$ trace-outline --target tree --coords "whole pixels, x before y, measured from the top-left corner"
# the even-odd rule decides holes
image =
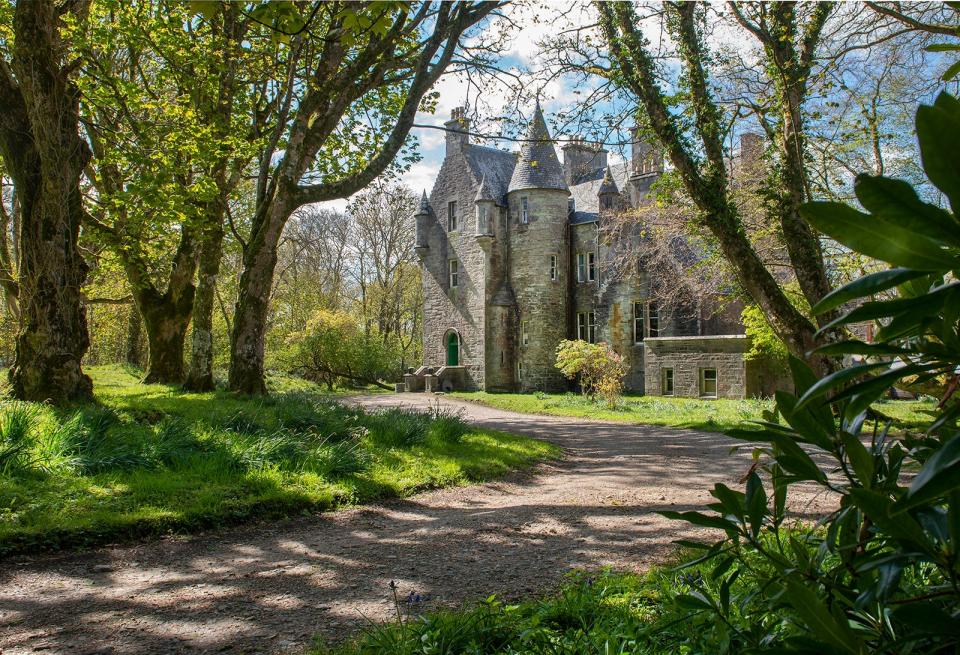
[[[18,275],[18,300],[21,324],[16,341],[16,358],[9,374],[13,395],[19,399],[60,402],[92,395],[92,380],[81,371],[81,361],[90,343],[80,293],[88,269],[76,245],[84,212],[79,180],[92,154],[79,132],[79,92],[72,78],[77,66],[61,33],[65,19],[82,22],[86,17],[89,3],[81,1],[57,5],[51,0],[21,0],[12,8],[4,2],[0,24],[13,27],[10,31],[3,27],[0,63],[0,154],[15,185],[20,211],[20,229]]]
[[[114,251],[126,275],[147,336],[149,354],[145,382],[177,383],[185,380],[184,343],[196,302],[201,311],[194,326],[194,354],[189,385],[194,391],[212,388],[210,322],[227,198],[251,156],[246,126],[233,120],[234,113],[246,113],[246,95],[238,92],[237,72],[242,68],[255,75],[262,46],[241,47],[249,34],[238,3],[208,3],[205,18],[192,15],[186,6],[166,7],[159,3],[103,2],[87,30],[74,35],[84,59],[84,122],[96,157],[88,172],[95,189],[87,224]],[[201,253],[199,284],[194,281]]]
[[[344,311],[319,310],[311,319],[303,331],[290,336],[287,353],[285,357],[288,370],[305,378],[326,384],[331,391],[336,384],[344,381],[351,384],[372,384],[385,389],[392,388],[380,381],[400,375],[400,353],[397,347],[397,340],[363,328],[355,317]]]
[[[638,16],[630,3],[598,3],[601,25],[611,56],[613,76],[636,96],[644,110],[650,129],[664,147],[686,191],[698,209],[698,221],[710,231],[744,291],[762,311],[791,352],[803,357],[818,343],[815,325],[793,305],[750,241],[739,210],[731,197],[731,185],[724,155],[722,113],[713,96],[707,66],[709,55],[704,39],[703,6],[696,3],[668,4],[665,8],[667,24],[676,43],[685,78],[690,130],[669,107],[667,95],[660,85],[654,57],[646,37],[640,32]],[[767,9],[763,5],[753,10],[731,5],[739,21],[762,44],[775,93],[778,161],[771,187],[771,216],[777,219],[797,279],[804,295],[812,305],[829,292],[830,287],[818,238],[799,214],[799,205],[808,197],[805,179],[802,106],[814,56],[823,26],[834,6],[823,2],[808,10],[806,23],[798,24],[798,7],[789,3],[780,3]],[[820,368],[828,366],[824,357],[817,357]]]
[[[232,331],[229,388],[249,394],[265,394],[264,371],[264,339],[269,300],[277,259],[277,249],[285,223],[296,209],[306,204],[347,197],[366,186],[392,164],[406,141],[416,113],[424,97],[452,60],[464,32],[498,7],[498,2],[404,3],[352,4],[336,2],[311,4],[300,23],[300,31],[308,33],[313,57],[301,73],[282,149],[274,142],[261,154],[261,169],[270,171],[269,179],[261,191],[244,251],[244,264]]]
[[[834,354],[860,354],[866,362],[819,379],[800,359],[790,359],[797,394],[781,391],[776,394],[778,421],[772,414],[751,429],[728,430],[727,435],[746,441],[756,456],[738,491],[720,483],[713,487],[712,513],[662,511],[663,516],[722,530],[726,535],[715,544],[687,544],[704,552],[695,562],[711,570],[690,583],[691,591],[675,598],[677,604],[715,619],[702,625],[715,629],[732,651],[880,653],[955,653],[960,639],[957,631],[960,493],[960,404],[955,397],[960,351],[957,310],[960,306],[958,217],[960,182],[955,153],[960,149],[960,101],[943,92],[931,106],[921,106],[915,119],[924,169],[931,182],[948,198],[950,210],[925,201],[903,180],[863,174],[855,182],[856,195],[865,212],[834,201],[810,202],[800,209],[811,223],[848,247],[890,265],[836,290],[811,309],[820,314],[860,300],[834,320],[841,325],[875,319],[879,324],[875,344],[852,339],[822,346]],[[904,377],[948,375],[954,381],[922,429],[893,437],[890,423],[871,422],[870,407]],[[791,484],[815,485],[837,497],[836,508],[811,530],[788,521],[788,495]],[[743,573],[756,582],[739,591],[734,583]],[[875,300],[875,293],[896,290],[898,298]],[[706,580],[715,581],[715,594]]]
[[[378,180],[352,200],[348,208],[349,217],[353,220],[352,240],[353,273],[360,292],[361,312],[368,330],[374,327],[385,338],[392,336],[403,337],[410,343],[416,330],[410,328],[417,323],[421,286],[420,273],[414,253],[415,227],[413,219],[418,203],[418,197],[407,187]]]
[[[622,391],[622,381],[627,372],[623,357],[614,351],[604,342],[594,344],[583,340],[562,340],[557,347],[556,367],[569,379],[578,379],[583,394],[592,398],[598,391],[604,396],[610,406],[614,406]]]

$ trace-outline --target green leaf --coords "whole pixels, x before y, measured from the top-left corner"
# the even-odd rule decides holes
[[[871,488],[874,469],[874,464],[872,456],[861,442],[856,436],[842,432],[840,436],[845,452],[854,472],[861,483],[866,488]]]
[[[801,206],[801,215],[817,229],[844,245],[855,251],[894,265],[925,271],[945,271],[960,268],[960,257],[956,251],[946,250],[943,243],[906,227],[886,222],[878,218],[858,211],[842,203],[822,201],[808,202]]]
[[[213,20],[216,16],[219,8],[219,4],[218,0],[191,0],[190,5],[190,11],[195,14],[199,14],[209,21]]]
[[[849,494],[850,500],[879,527],[897,540],[911,544],[926,553],[933,553],[935,549],[921,526],[913,517],[906,513],[901,513],[893,516],[894,505],[893,501],[885,495],[875,491],[864,489],[850,489]]]
[[[874,216],[886,222],[921,233],[955,247],[960,245],[959,225],[951,214],[934,205],[923,202],[910,184],[902,180],[861,174],[855,180],[855,192],[862,205]]]
[[[681,520],[704,527],[716,528],[736,533],[737,529],[736,524],[722,517],[706,515],[699,512],[689,511],[685,512],[667,511],[656,512],[668,519]]]
[[[833,291],[818,302],[812,309],[814,314],[820,314],[831,310],[851,300],[868,296],[893,288],[909,280],[928,275],[928,272],[905,268],[894,268],[863,276]]]
[[[862,364],[841,369],[821,379],[806,391],[796,404],[796,407],[801,408],[815,399],[822,397],[831,389],[846,383],[879,368],[886,368],[890,367],[890,362],[878,362],[874,363]]]
[[[932,602],[918,602],[900,605],[893,609],[892,614],[893,618],[902,623],[912,633],[917,633],[929,635],[949,635],[956,636],[960,635],[960,626],[957,621],[937,604]]]
[[[916,128],[924,170],[931,182],[949,198],[954,213],[960,212],[960,158],[956,157],[960,149],[960,112],[956,108],[956,101],[944,92],[938,97],[934,106],[922,106],[918,109],[916,117]],[[957,267],[951,266],[943,270],[951,270]]]
[[[910,351],[900,347],[886,344],[874,343],[867,343],[857,340],[848,340],[829,344],[815,349],[813,352],[831,355],[859,354],[872,356],[883,355],[894,355],[909,354]]]
[[[674,597],[674,602],[678,608],[685,610],[701,611],[704,610],[714,610],[714,606],[708,601],[702,593],[696,591],[689,594],[679,594]]]
[[[939,44],[932,44],[925,47],[924,50],[931,52],[941,52],[960,51],[960,44],[951,44],[941,43]]]
[[[747,507],[747,515],[749,518],[751,533],[755,539],[758,536],[764,519],[767,514],[767,497],[761,480],[759,476],[756,472],[752,472],[747,481],[745,499]]]
[[[901,511],[949,493],[960,488],[960,436],[955,436],[937,450],[924,465],[912,482],[905,497],[898,505],[897,511]]]
[[[744,494],[733,490],[721,483],[716,483],[714,489],[709,493],[719,500],[723,509],[726,514],[735,516],[742,521],[744,517]]]
[[[787,590],[786,599],[794,608],[810,629],[813,634],[824,641],[848,653],[859,654],[865,651],[856,635],[846,623],[838,620],[832,615],[824,602],[819,598],[815,592],[798,581],[794,576],[786,577],[786,586]]]
[[[941,79],[942,81],[947,82],[960,75],[960,61],[955,62],[942,74]],[[955,49],[960,49],[959,47]]]
[[[822,421],[813,412],[817,411],[820,416],[825,408],[829,413],[829,407],[813,408],[814,411],[799,407],[796,397],[786,392],[779,391],[774,394],[778,408],[791,427],[806,441],[814,444],[824,450],[829,451],[833,450],[833,436],[835,429],[832,416],[826,421]]]
[[[796,395],[800,396],[817,383],[818,378],[807,364],[798,358],[791,355],[788,360],[796,390]],[[823,440],[823,444],[829,444],[828,436],[834,433],[834,418],[828,405],[816,405],[809,408],[810,414],[817,422],[822,429],[827,438]]]

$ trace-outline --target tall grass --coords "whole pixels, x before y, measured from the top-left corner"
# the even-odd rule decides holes
[[[290,392],[276,392],[267,399],[251,400],[224,393],[192,394],[162,385],[141,385],[128,371],[107,367],[93,369],[99,403],[59,410],[43,404],[0,401],[0,553],[61,547],[236,522],[252,516],[278,516],[390,496],[491,477],[557,453],[555,448],[540,442],[468,427],[459,416],[439,411],[392,410],[370,414],[337,403],[300,385],[285,384]]]

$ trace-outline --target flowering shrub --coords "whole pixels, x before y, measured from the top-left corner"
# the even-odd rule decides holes
[[[609,407],[614,408],[623,392],[623,378],[626,373],[626,366],[622,356],[615,352],[604,342],[594,344],[581,340],[564,340],[558,345],[556,367],[569,379],[578,379],[583,394],[592,398],[598,393],[603,397]]]

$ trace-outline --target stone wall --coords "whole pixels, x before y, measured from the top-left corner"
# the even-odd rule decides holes
[[[454,330],[460,337],[459,359],[466,372],[465,385],[468,389],[482,388],[484,382],[485,356],[484,342],[486,281],[486,256],[475,238],[476,227],[474,198],[478,182],[473,179],[463,153],[453,152],[444,161],[429,199],[431,211],[426,223],[427,249],[422,258],[422,274],[424,293],[423,342],[424,364],[436,368],[446,365],[447,334]],[[449,201],[455,201],[459,228],[453,232],[447,231],[447,209]],[[452,289],[449,283],[449,262],[452,258],[459,262],[458,288]]]
[[[567,191],[532,189],[513,191],[508,194],[510,246],[510,282],[515,294],[518,311],[517,328],[519,332],[522,320],[526,322],[529,341],[524,345],[518,333],[516,340],[516,360],[524,368],[519,385],[521,390],[561,391],[567,389],[567,382],[555,365],[557,344],[567,336],[569,261],[565,256],[569,251]],[[528,199],[529,223],[520,223],[520,201],[524,196]],[[558,277],[555,281],[550,279],[550,258],[557,255]]]
[[[647,395],[663,395],[661,371],[665,368],[673,368],[674,397],[700,397],[700,370],[708,368],[717,369],[717,397],[728,398],[747,398],[747,375],[744,354],[749,347],[749,339],[744,335],[722,335],[720,336],[668,337],[649,338],[645,340],[645,387]]]

